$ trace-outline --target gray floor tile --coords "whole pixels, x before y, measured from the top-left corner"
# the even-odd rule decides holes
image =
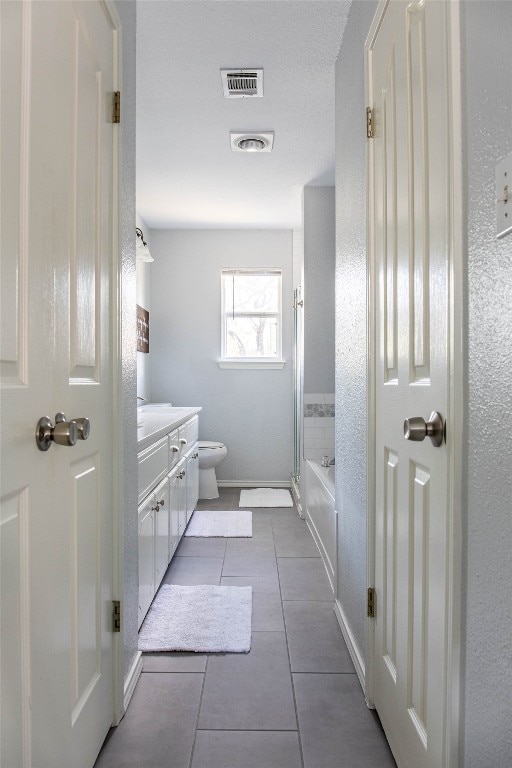
[[[177,550],[174,556],[198,556],[223,558],[225,553],[226,545],[226,538],[196,537],[191,537],[183,536]]]
[[[354,673],[354,668],[339,626],[333,611],[332,604],[328,602],[315,602],[294,601],[282,603],[284,609],[291,668],[293,672],[340,673]]]
[[[333,595],[322,560],[318,558],[277,558],[282,598],[284,600],[319,600],[332,601]]]
[[[252,631],[275,631],[284,632],[285,629],[278,580],[265,577],[221,577],[221,585],[228,586],[253,586]]]
[[[285,635],[280,632],[257,632],[253,634],[251,652],[247,654],[210,655],[208,661],[198,727],[207,730],[296,730],[297,727]]]
[[[367,708],[359,682],[355,674],[293,674],[294,683],[305,768],[395,768],[395,763],[376,715]]]
[[[232,586],[253,586],[253,594],[257,592],[268,593],[276,593],[280,596],[280,589],[277,568],[269,574],[258,576],[236,576],[230,577],[222,576],[221,581],[221,585]]]
[[[257,551],[249,551],[237,549],[226,553],[222,570],[222,576],[250,576],[269,575],[276,570],[276,558],[274,553],[268,554],[267,552],[261,553]]]
[[[237,553],[265,555],[271,556],[275,556],[275,551],[273,539],[264,540],[260,540],[253,538],[241,537],[243,538],[232,537],[227,540],[225,555],[227,557]]]
[[[203,681],[203,674],[181,674],[151,675],[147,674],[140,678],[126,714],[118,727],[113,729],[96,762],[94,768],[189,768]]]
[[[221,558],[188,556],[184,557],[178,556],[174,556],[162,583],[168,584],[189,585],[191,586],[208,584],[219,585],[221,575],[223,559]]]
[[[147,673],[190,672],[204,672],[206,667],[207,655],[205,654],[180,652],[170,652],[168,653],[147,653],[143,654],[143,672]]]
[[[297,530],[295,528],[289,529],[279,528],[274,530],[275,551],[278,557],[320,557],[320,552],[309,530],[305,530],[301,529]]]
[[[302,768],[297,732],[277,732],[267,731],[263,732],[247,731],[198,731],[193,755],[192,768]]]

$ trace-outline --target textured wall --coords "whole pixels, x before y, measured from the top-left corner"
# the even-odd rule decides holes
[[[170,401],[176,405],[199,405],[204,408],[200,416],[200,439],[221,440],[228,448],[228,457],[218,466],[217,475],[221,481],[288,481],[292,470],[293,441],[292,284],[292,230],[151,230],[151,244],[155,262],[152,266],[151,289],[150,346],[151,394],[153,401]],[[244,267],[277,267],[283,269],[283,356],[287,363],[283,370],[222,370],[218,368],[221,339],[221,268]]]
[[[121,165],[122,169],[121,212],[122,285],[121,291],[122,375],[122,394],[121,413],[123,436],[124,491],[123,495],[124,525],[121,556],[123,564],[124,595],[123,601],[124,653],[125,677],[137,652],[138,642],[137,626],[138,614],[138,534],[137,509],[136,417],[136,338],[134,321],[136,297],[135,232],[135,71],[135,45],[136,5],[133,1],[116,2],[123,28],[122,47],[123,54],[122,79]]]
[[[304,190],[303,207],[304,259],[304,389],[305,393],[329,393],[334,391],[335,305],[335,287],[334,283],[335,263],[335,200],[334,187],[320,187],[306,186]]]
[[[364,44],[377,4],[371,0],[352,4],[336,68],[336,505],[339,516],[338,561],[338,596],[361,655],[365,657],[366,525],[366,427],[367,423],[366,342],[366,179],[365,159],[366,139],[362,119],[365,110],[364,89]]]
[[[467,186],[467,305],[468,341],[466,349],[468,378],[466,411],[467,437],[467,459],[465,463],[467,496],[463,511],[465,610],[465,641],[464,768],[479,768],[512,765],[512,645],[511,641],[512,619],[510,592],[512,584],[512,484],[511,461],[512,405],[511,391],[512,349],[512,234],[500,241],[495,240],[494,167],[498,161],[512,152],[512,64],[510,54],[510,38],[512,27],[512,4],[508,2],[477,2],[462,3],[463,92],[464,108],[462,125],[465,132],[465,182]]]

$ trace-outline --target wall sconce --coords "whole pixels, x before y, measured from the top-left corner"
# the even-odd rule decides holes
[[[146,242],[144,240],[143,233],[140,228],[136,227],[136,260],[144,262],[153,262],[154,260],[150,253],[149,249]]]

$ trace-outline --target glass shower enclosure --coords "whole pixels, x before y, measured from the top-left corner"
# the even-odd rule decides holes
[[[303,408],[303,309],[302,288],[299,284],[294,291],[294,300],[293,304],[294,312],[294,401],[293,405],[294,413],[294,465],[291,478],[292,484],[292,490],[299,514],[302,518],[302,509],[300,493],[302,442]]]

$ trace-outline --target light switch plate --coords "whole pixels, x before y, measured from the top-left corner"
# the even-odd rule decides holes
[[[496,238],[502,238],[512,232],[512,153],[498,164],[495,169],[496,189]]]

